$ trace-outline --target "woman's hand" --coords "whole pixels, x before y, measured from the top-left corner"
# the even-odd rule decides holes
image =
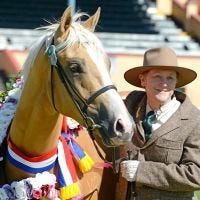
[[[139,163],[139,161],[135,160],[127,160],[120,163],[122,164],[120,164],[122,176],[123,177],[128,181],[131,182],[135,181],[136,174]]]

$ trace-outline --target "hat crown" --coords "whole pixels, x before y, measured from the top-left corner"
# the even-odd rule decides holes
[[[148,50],[144,55],[143,66],[175,66],[173,67],[177,66],[177,57],[175,53],[172,49],[165,47],[161,47],[163,48],[156,48]]]

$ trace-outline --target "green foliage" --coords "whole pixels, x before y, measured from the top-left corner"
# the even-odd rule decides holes
[[[12,77],[8,78],[8,81],[6,83],[6,91],[9,91],[13,89],[13,85],[16,81],[16,77]]]
[[[7,95],[8,97],[8,92],[13,89],[13,85],[16,81],[16,77],[12,77],[8,78],[8,81],[6,83],[6,91],[2,92],[0,95],[0,103],[3,103],[5,101],[6,97]]]
[[[200,200],[200,191],[196,191],[195,193],[195,197],[196,196],[198,200]]]

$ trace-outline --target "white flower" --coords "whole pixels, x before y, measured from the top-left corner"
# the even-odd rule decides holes
[[[20,88],[16,88],[14,89],[9,91],[8,93],[9,97],[13,98],[17,100],[20,98],[22,91],[22,89]]]
[[[3,186],[3,188],[0,188],[0,200],[9,200],[9,198],[6,193],[6,189],[5,191],[4,188],[4,186],[12,187],[11,188],[14,193],[12,194],[15,196],[16,200],[28,200],[30,196],[29,195],[30,192],[25,183],[29,182],[30,185],[31,183],[31,188],[34,190],[39,190],[45,185],[53,186],[49,194],[52,192],[55,192],[55,186],[56,178],[54,174],[50,174],[49,172],[42,172],[44,173],[39,173],[35,176],[37,177],[30,177],[26,179],[20,180],[22,181],[16,182],[16,181],[12,183],[11,184],[10,186],[8,185],[7,184]],[[60,200],[57,195],[58,195],[56,191],[54,198],[55,196],[55,200]],[[45,198],[49,196],[44,196],[44,199],[47,199]],[[27,188],[27,192],[26,190]]]
[[[23,200],[27,200],[26,189],[24,185],[24,182],[23,181],[15,182],[17,181],[13,182],[12,182],[11,186],[13,190],[14,188],[15,193],[15,197],[18,199]]]
[[[56,179],[55,175],[50,173],[46,171],[46,172],[36,174],[36,178],[41,184],[42,185],[46,185],[46,184],[50,185],[54,185],[56,183]]]
[[[15,88],[13,89],[8,92],[8,96],[10,97],[14,97],[16,93],[17,93],[19,89],[17,88]]]
[[[4,189],[0,188],[0,200],[9,200],[9,199]]]
[[[12,104],[14,103],[11,102],[8,102],[4,103],[4,104],[2,108],[3,109],[16,110],[16,106]]]
[[[0,120],[1,124],[5,124],[7,122],[7,118],[4,116],[2,116],[2,112],[4,111],[0,112]]]
[[[74,129],[78,127],[79,123],[73,119],[69,117],[67,119],[67,124],[69,128],[70,129]]]
[[[36,174],[35,178],[31,177],[26,179],[31,183],[31,184],[33,187],[33,189],[37,189],[41,187],[43,185],[55,185],[56,181],[56,178],[54,174],[50,174],[50,173],[46,171],[46,172]]]
[[[5,109],[3,110],[2,110],[1,114],[6,117],[11,115],[10,110],[9,109]]]
[[[29,181],[33,188],[34,189],[38,189],[42,186],[41,185],[36,179],[36,178],[31,177],[26,179],[28,180],[26,181]]]

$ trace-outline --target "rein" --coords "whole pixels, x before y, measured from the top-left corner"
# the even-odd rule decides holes
[[[55,68],[59,76],[59,77],[63,84],[66,90],[70,95],[76,107],[82,116],[83,118],[84,124],[92,140],[98,154],[102,160],[107,163],[111,163],[104,158],[99,149],[95,141],[95,138],[93,134],[93,130],[97,128],[100,129],[102,125],[95,123],[92,117],[88,116],[87,111],[87,109],[92,102],[99,96],[107,91],[111,89],[113,89],[117,90],[117,88],[113,85],[109,85],[105,86],[98,90],[94,93],[87,99],[84,99],[79,93],[72,83],[68,76],[67,75],[64,71],[60,63],[57,58],[57,54],[64,49],[68,47],[68,43],[66,42],[64,43],[56,46],[52,44],[47,47],[46,52],[49,57],[50,57],[51,61],[51,88],[52,102],[55,109],[56,110],[57,110],[55,106],[53,82],[53,69]],[[112,159],[113,169],[114,173],[118,173],[118,165],[116,162],[116,152],[115,147],[112,147]]]

